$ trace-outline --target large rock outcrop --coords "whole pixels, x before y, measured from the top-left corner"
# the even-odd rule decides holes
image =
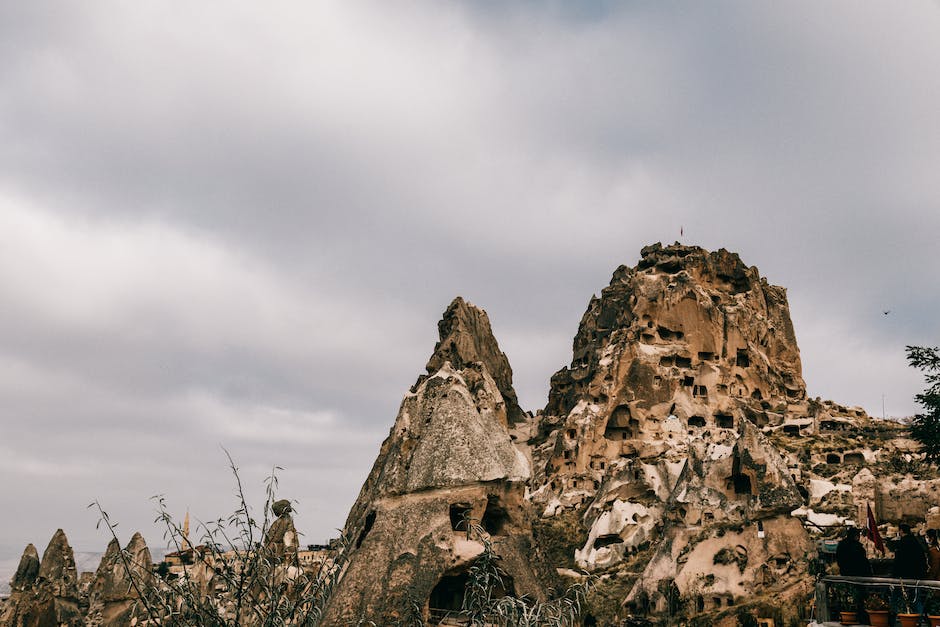
[[[493,338],[486,314],[458,298],[447,310],[439,327],[441,337],[428,363],[428,375],[422,375],[402,403],[398,416],[348,519],[344,532],[352,543],[347,569],[337,586],[326,615],[326,624],[344,624],[362,619],[390,625],[404,619],[416,608],[426,616],[459,610],[468,569],[485,550],[479,536],[468,532],[467,523],[475,522],[486,530],[515,591],[543,598],[536,559],[532,559],[532,539],[524,486],[531,473],[527,459],[514,445],[509,433],[510,414],[517,410],[508,362]]]
[[[760,429],[784,424],[789,416],[808,414],[798,349],[783,288],[770,285],[758,272],[727,251],[709,252],[697,247],[656,245],[644,248],[638,266],[617,268],[609,286],[590,302],[574,340],[572,364],[553,375],[548,404],[537,420],[536,436],[530,441],[535,467],[531,498],[548,518],[570,510],[577,512],[587,533],[575,556],[578,567],[603,571],[629,561],[631,572],[643,572],[630,599],[641,593],[661,610],[667,600],[662,581],[668,580],[682,595],[698,561],[683,564],[672,559],[677,546],[688,552],[720,526],[755,526],[760,521],[779,520],[804,502],[786,459]],[[735,579],[712,579],[703,594],[732,599],[745,593]],[[798,545],[802,549],[806,535],[797,523]],[[663,569],[660,552],[672,567]]]
[[[138,591],[146,591],[154,582],[152,557],[145,541],[140,533],[135,533],[122,554],[118,541],[114,539],[110,542],[95,574],[89,596],[89,608],[85,622],[87,626],[118,627],[129,625],[136,619],[141,622],[148,614]]]
[[[78,580],[73,551],[63,531],[59,529],[52,537],[36,570],[36,550],[30,544],[24,553],[13,581],[13,590],[0,616],[0,625],[22,627],[53,627],[82,625],[82,615],[79,602]]]

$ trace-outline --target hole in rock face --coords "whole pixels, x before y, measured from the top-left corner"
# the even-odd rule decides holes
[[[616,544],[622,543],[623,539],[617,534],[608,534],[597,537],[594,543],[594,548],[597,549]]]
[[[853,452],[851,453],[846,453],[843,458],[843,463],[849,465],[863,465],[865,461],[863,454],[858,452]]]
[[[706,351],[702,351],[697,354],[700,361],[708,361],[714,359],[715,356],[713,352]]]
[[[373,527],[376,517],[376,512],[373,510],[368,513],[362,530],[356,542],[356,548],[359,548]]]
[[[750,362],[748,354],[747,349],[737,349],[736,356],[736,365],[740,367],[746,368],[750,366]]]
[[[686,387],[692,387],[694,384],[694,378],[690,376],[687,376],[683,378],[683,386]]]
[[[466,531],[470,513],[473,509],[469,503],[456,503],[449,506],[449,516],[452,530],[457,531]]]
[[[715,414],[715,420],[716,424],[719,428],[728,429],[732,429],[734,426],[734,421],[733,416],[726,414]]]
[[[675,357],[670,355],[660,357],[660,366],[666,367],[670,367],[674,365],[675,361]]]
[[[826,464],[840,464],[842,461],[841,456],[837,453],[829,453],[826,457]]]
[[[706,423],[704,417],[695,415],[697,416],[691,416],[688,420],[689,426],[700,427],[704,427]]]
[[[431,616],[431,624],[441,624],[445,614],[449,612],[454,613],[459,612],[463,604],[464,596],[469,578],[467,573],[443,576],[431,592],[428,605]]]
[[[741,471],[741,460],[739,456],[735,456],[732,468],[732,474],[730,478],[731,487],[736,495],[752,495],[752,487],[751,478],[746,474]]]
[[[708,396],[707,387],[703,385],[697,385],[693,387],[693,396],[703,398],[707,398]]]
[[[657,327],[657,331],[661,339],[665,341],[679,340],[684,337],[683,331],[674,331],[662,326]]]
[[[795,424],[787,424],[782,427],[783,432],[789,435],[800,435],[800,426]]]
[[[713,513],[711,512],[705,512],[703,515],[703,521],[708,522],[713,522],[715,518]]]
[[[751,398],[755,400],[762,400],[763,396],[760,390],[759,389],[755,389],[751,394]]]
[[[576,430],[574,429],[568,429],[567,432],[567,437],[570,439],[575,439],[577,434]]]
[[[683,357],[676,355],[675,360],[676,366],[680,368],[692,368],[692,362],[690,357]]]
[[[507,525],[510,521],[510,517],[505,509],[500,503],[499,498],[495,496],[488,496],[487,506],[482,519],[482,527],[491,535],[501,535],[505,534]]]

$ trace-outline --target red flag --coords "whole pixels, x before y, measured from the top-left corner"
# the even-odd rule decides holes
[[[867,504],[867,523],[868,537],[874,544],[876,548],[884,554],[886,549],[877,527],[875,519],[870,504]]]

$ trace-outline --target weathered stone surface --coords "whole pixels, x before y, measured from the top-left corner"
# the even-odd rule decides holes
[[[500,349],[493,334],[486,312],[468,303],[460,297],[456,297],[450,304],[438,325],[440,338],[426,367],[429,374],[437,372],[446,362],[450,362],[453,368],[460,370],[467,365],[478,362],[483,364],[489,374],[494,380],[506,406],[507,418],[512,422],[518,422],[524,419],[524,413],[519,406],[516,394],[512,384],[512,371],[507,357]]]
[[[439,327],[441,338],[428,365],[430,376],[422,376],[404,400],[394,425],[347,521],[345,533],[352,544],[347,568],[328,607],[325,624],[344,624],[362,619],[394,625],[416,606],[426,615],[439,604],[458,605],[464,589],[450,590],[485,548],[479,536],[467,533],[467,521],[476,520],[490,537],[515,590],[541,599],[544,595],[533,547],[525,484],[531,472],[525,455],[514,446],[509,432],[508,406],[516,404],[514,396],[508,403],[501,390],[511,388],[511,369],[492,336],[485,313],[457,298],[448,309]],[[491,373],[491,367],[502,378],[502,388]]]
[[[11,582],[11,590],[20,590],[32,586],[35,582],[39,573],[40,562],[37,550],[33,544],[28,544],[22,556],[15,574]]]
[[[265,546],[270,556],[282,563],[290,565],[296,565],[299,546],[299,537],[290,514],[291,510],[289,501],[284,500],[275,502],[272,511],[281,512],[277,519],[273,521],[267,532],[265,540]]]
[[[89,608],[85,623],[89,626],[118,627],[130,624],[135,618],[139,621],[146,617],[146,610],[137,589],[145,590],[153,584],[153,564],[149,549],[140,533],[135,533],[122,554],[117,540],[112,539],[107,548],[94,577],[89,596]]]
[[[82,613],[79,606],[78,580],[73,552],[63,531],[59,529],[53,536],[42,557],[35,579],[31,581],[26,573],[19,581],[18,589],[14,590],[0,614],[0,625],[22,627],[57,627],[63,625],[70,626],[82,624]],[[26,571],[31,571],[35,548],[27,547],[21,562]]]

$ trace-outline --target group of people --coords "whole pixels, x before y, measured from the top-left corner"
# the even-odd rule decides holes
[[[915,535],[908,524],[900,524],[899,529],[899,537],[895,543],[892,576],[896,578],[922,580],[940,580],[940,546],[937,529],[928,529],[925,536]],[[872,576],[872,568],[865,549],[860,540],[860,530],[852,526],[837,546],[836,557],[840,574],[847,576]]]

